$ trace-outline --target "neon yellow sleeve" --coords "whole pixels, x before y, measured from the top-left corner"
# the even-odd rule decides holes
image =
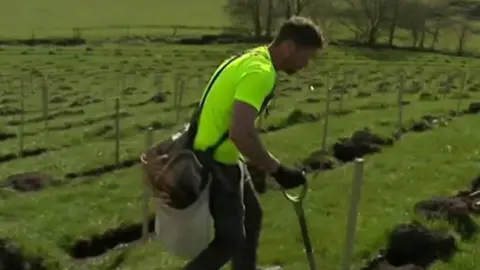
[[[244,102],[254,107],[258,112],[261,108],[262,104],[271,91],[274,86],[275,77],[268,68],[263,67],[260,65],[256,65],[254,66],[250,66],[249,70],[245,71],[241,76],[239,83],[236,89],[234,99]]]

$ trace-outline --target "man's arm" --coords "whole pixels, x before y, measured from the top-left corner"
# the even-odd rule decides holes
[[[279,166],[279,162],[274,158],[271,155],[265,148],[260,138],[257,130],[255,127],[255,122],[258,112],[256,108],[249,104],[242,101],[236,100],[234,104],[232,121],[229,134],[230,138],[242,154],[255,165],[270,173],[276,172]]]

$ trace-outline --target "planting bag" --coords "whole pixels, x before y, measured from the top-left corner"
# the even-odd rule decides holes
[[[167,252],[186,258],[193,258],[206,248],[210,242],[211,218],[209,209],[210,183],[209,182],[196,201],[184,209],[178,209],[172,208],[164,204],[163,200],[159,199],[155,199],[156,208],[155,229],[157,237]]]

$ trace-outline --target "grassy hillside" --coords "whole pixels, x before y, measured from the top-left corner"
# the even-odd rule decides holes
[[[222,9],[224,0],[195,1],[191,0],[67,0],[0,0],[0,39],[71,36],[75,27],[85,29],[82,35],[90,41],[85,45],[68,47],[42,46],[3,46],[0,51],[0,269],[27,269],[44,270],[121,269],[176,270],[184,261],[166,253],[156,241],[140,242],[142,191],[139,156],[145,149],[146,130],[153,127],[155,141],[159,141],[181,128],[192,112],[211,74],[225,58],[248,47],[244,44],[192,46],[159,44],[94,43],[91,39],[117,38],[128,35],[198,35],[220,31],[229,21]],[[287,164],[323,165],[317,178],[309,177],[310,187],[305,207],[316,259],[321,270],[340,269],[353,171],[353,156],[364,156],[365,165],[353,269],[360,269],[388,244],[386,236],[396,225],[418,218],[414,213],[415,203],[437,196],[449,196],[468,188],[479,169],[480,141],[478,134],[478,114],[471,105],[480,102],[480,59],[396,50],[377,50],[331,46],[305,70],[294,76],[280,75],[270,116],[261,120],[261,135],[271,151]],[[303,270],[308,268],[302,246],[298,224],[292,207],[278,191],[270,190],[260,198],[265,211],[264,227],[259,254],[262,264],[281,264],[288,270]],[[466,240],[462,232],[443,222],[433,224],[425,222],[431,228],[441,228],[453,235],[460,248],[450,262],[435,261],[429,269],[446,270],[476,270],[480,264],[477,238]],[[326,141],[329,165],[316,158],[306,158],[321,150],[325,121],[329,116]],[[363,142],[359,147],[351,135],[366,130],[375,133],[381,143]],[[438,48],[455,49],[457,40],[454,32],[450,31],[442,35]],[[410,32],[398,31],[397,45],[411,45]],[[350,32],[335,23],[334,28],[336,38],[350,38]],[[469,49],[476,49],[478,37],[474,36],[468,45]],[[404,133],[400,140],[394,139],[400,126]],[[181,92],[181,102],[175,103],[175,96]],[[330,112],[324,112],[330,96]],[[172,25],[183,27],[176,33]],[[404,85],[399,84],[403,70]],[[181,81],[184,87],[175,87]]]
[[[217,0],[196,1],[192,0],[127,0],[123,1],[105,0],[70,0],[66,1],[56,0],[37,1],[25,0],[2,0],[0,14],[0,37],[17,38],[29,38],[33,30],[38,37],[53,36],[57,35],[62,36],[69,35],[73,28],[98,28],[97,31],[85,33],[89,35],[117,36],[126,34],[125,28],[121,30],[108,29],[114,26],[125,26],[138,27],[134,34],[154,33],[154,30],[149,30],[144,26],[168,26],[172,25],[193,26],[213,26],[222,27],[228,24],[228,19],[223,12],[222,6],[225,1]]]
[[[177,130],[190,114],[210,74],[225,57],[238,50],[242,46],[131,46],[103,45],[71,48],[7,47],[2,50],[0,91],[2,146],[0,150],[0,178],[5,179],[12,175],[27,172],[44,172],[56,178],[57,184],[39,192],[25,193],[11,189],[2,189],[0,209],[0,238],[15,241],[29,256],[43,258],[47,269],[109,269],[120,260],[122,269],[174,269],[181,264],[180,260],[162,252],[158,243],[139,244],[122,260],[122,247],[114,250],[103,241],[82,249],[81,242],[112,229],[118,230],[130,224],[134,228],[130,233],[114,232],[113,245],[138,240],[140,236],[141,173],[138,166],[131,167],[144,149],[145,128],[155,127],[155,139],[159,140]],[[315,61],[308,69],[293,77],[281,76],[276,100],[270,117],[264,120],[264,138],[272,151],[288,164],[296,163],[320,147],[328,76],[335,84],[327,144],[330,150],[338,139],[366,127],[381,135],[390,136],[396,129],[398,115],[397,96],[399,67],[405,69],[407,78],[404,99],[404,126],[408,131],[413,122],[426,115],[445,116],[458,105],[458,97],[462,98],[460,109],[465,110],[470,103],[480,99],[480,78],[476,72],[480,65],[480,60],[416,53],[330,48],[324,57]],[[479,137],[475,131],[478,116],[462,115],[452,119],[448,127],[440,127],[420,133],[410,132],[400,141],[378,154],[366,157],[365,179],[360,214],[354,269],[358,269],[384,246],[384,233],[400,222],[408,222],[413,216],[413,203],[437,195],[448,195],[465,188],[478,170]],[[352,167],[348,164],[325,172],[312,181],[306,208],[317,259],[323,269],[338,269],[343,243]],[[260,254],[262,263],[280,263],[290,270],[303,270],[307,267],[293,210],[279,193],[271,191],[261,198],[266,212]],[[478,255],[473,243],[460,243],[463,248],[450,265],[436,264],[434,269],[476,269]],[[120,157],[122,161],[133,160],[122,167],[105,167],[115,162],[114,99],[120,97]],[[179,74],[186,81],[179,122],[173,105],[174,81]],[[446,77],[462,70],[468,71],[469,75],[464,92],[460,94],[460,78],[456,79],[451,92],[443,93]],[[19,157],[20,97],[22,81],[24,98],[24,157]],[[42,88],[48,89],[48,120],[47,131],[42,117]],[[154,102],[150,98],[160,94],[165,99]],[[344,87],[344,72],[354,72],[346,78]],[[81,250],[89,257],[79,256]]]

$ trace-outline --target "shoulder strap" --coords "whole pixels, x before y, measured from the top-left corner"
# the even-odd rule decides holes
[[[195,122],[198,122],[199,120],[200,115],[205,103],[207,97],[214,83],[227,66],[239,57],[241,55],[237,55],[232,57],[222,66],[221,66],[213,76],[208,84],[199,104],[192,116],[190,123],[191,124]]]
[[[232,57],[221,66],[213,76],[207,86],[202,97],[200,102],[198,106],[192,115],[189,123],[189,127],[187,133],[188,138],[187,145],[188,148],[193,148],[193,142],[198,130],[199,122],[200,115],[205,103],[207,97],[214,83],[227,66],[243,54],[239,54]],[[228,132],[226,136],[222,136],[220,140],[221,140],[220,145],[228,136]],[[217,142],[215,145],[219,145]],[[221,139],[224,137],[225,139]]]

